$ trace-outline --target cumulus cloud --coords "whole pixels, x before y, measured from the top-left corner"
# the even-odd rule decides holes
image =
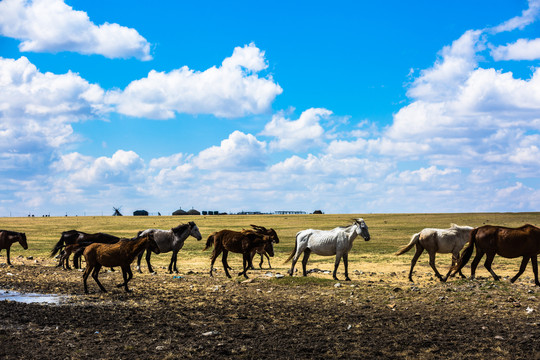
[[[125,115],[158,119],[166,119],[174,117],[175,113],[198,114],[212,114],[219,117],[231,118],[263,113],[270,109],[271,104],[277,95],[281,94],[282,88],[274,82],[271,76],[259,77],[258,73],[268,67],[263,52],[253,44],[242,47],[236,47],[231,57],[225,59],[220,67],[213,67],[202,72],[191,70],[187,66],[168,72],[159,72],[152,70],[147,77],[130,83],[123,91],[111,91],[108,96],[108,101],[116,106],[117,111]]]
[[[520,39],[513,43],[502,46],[495,47],[491,52],[491,54],[495,60],[533,60],[540,59],[540,38],[531,40],[527,39]]]
[[[41,73],[25,56],[17,60],[0,58],[0,160],[3,164],[17,162],[28,165],[36,166],[39,161],[47,161],[53,151],[75,140],[71,123],[97,115],[105,111],[103,104],[104,91],[97,85],[89,83],[76,74],[69,72],[65,74],[58,75],[50,73]]]
[[[267,123],[261,134],[278,138],[270,143],[271,148],[279,149],[300,150],[304,150],[316,145],[321,145],[321,139],[325,131],[320,124],[320,120],[327,118],[333,113],[329,110],[321,108],[312,108],[303,112],[297,120],[290,120],[279,114],[274,115],[269,123]]]
[[[266,143],[257,140],[255,136],[238,131],[234,131],[228,138],[222,141],[220,146],[213,146],[200,152],[193,160],[194,165],[201,169],[218,171],[222,170],[231,171],[249,171],[264,168],[266,159]]]
[[[408,92],[414,101],[401,109],[394,116],[394,123],[386,130],[385,137],[392,142],[408,142],[412,141],[429,146],[430,153],[427,158],[440,165],[455,166],[457,158],[471,166],[483,166],[487,162],[493,165],[507,163],[516,165],[524,163],[518,156],[508,156],[516,151],[516,144],[525,141],[528,131],[537,135],[540,128],[540,70],[536,69],[529,79],[516,78],[511,72],[479,67],[475,59],[478,52],[482,50],[484,41],[479,31],[468,31],[450,46],[444,49],[442,59],[436,62],[433,67],[422,72],[418,79],[413,82]],[[513,169],[521,173],[530,172],[523,167]],[[424,153],[418,146],[418,154]]]
[[[111,183],[121,185],[124,183],[128,186],[128,181],[132,180],[140,176],[140,172],[144,167],[144,162],[135,152],[131,151],[118,150],[110,157],[101,157],[95,158],[77,153],[72,153],[61,156],[60,159],[50,166],[59,173],[67,175],[70,182],[76,187],[100,186]]]
[[[110,58],[128,58],[133,57],[143,60],[151,60],[150,43],[135,30],[113,23],[105,23],[101,25],[95,25],[84,11],[77,11],[65,4],[63,0],[5,0],[0,3],[0,34],[17,39],[22,41],[19,47],[22,52],[53,52],[70,51],[85,54],[98,54]]]

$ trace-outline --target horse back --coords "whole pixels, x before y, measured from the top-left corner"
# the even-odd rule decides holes
[[[513,228],[489,225],[485,225],[477,229],[475,237],[475,241],[477,245],[486,251],[490,251],[495,252],[501,256],[508,258],[512,258],[524,256],[534,256],[540,253],[540,229],[528,224],[518,228]]]

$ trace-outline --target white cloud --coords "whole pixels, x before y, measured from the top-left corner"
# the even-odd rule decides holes
[[[528,0],[529,7],[523,11],[521,15],[512,18],[504,22],[503,23],[488,30],[492,32],[497,33],[518,29],[522,29],[526,26],[534,22],[538,17],[540,13],[540,0]]]
[[[17,60],[0,58],[0,160],[3,164],[21,160],[27,158],[23,164],[36,166],[41,162],[48,161],[53,151],[74,141],[77,137],[73,132],[71,123],[97,115],[105,111],[103,104],[103,90],[97,85],[91,84],[77,75],[70,72],[60,75],[49,73],[42,73],[24,57]]]
[[[121,185],[129,185],[129,181],[141,177],[144,166],[143,160],[133,151],[118,150],[110,157],[103,157],[95,158],[75,153],[64,155],[56,162],[52,164],[52,168],[58,172],[67,175],[66,181],[72,182],[72,187],[100,187],[111,183]]]
[[[60,0],[3,0],[0,4],[0,34],[17,39],[22,41],[19,47],[21,51],[36,52],[53,52],[70,51],[85,54],[99,54],[109,58],[128,58],[133,57],[143,60],[151,60],[150,51],[150,45],[136,30],[115,24],[105,23],[99,26],[91,22],[87,14],[82,11],[77,11]]]
[[[479,39],[482,31],[467,31],[458,39],[449,46],[445,46],[441,53],[442,58],[436,61],[433,67],[422,71],[420,77],[414,80],[412,87],[408,90],[407,95],[412,98],[433,101],[440,101],[455,95],[463,81],[466,80],[477,64],[476,53],[483,46]]]
[[[261,135],[276,137],[278,139],[271,142],[270,147],[277,149],[304,150],[317,145],[321,145],[321,141],[322,137],[325,132],[323,128],[320,124],[320,120],[327,118],[333,113],[329,110],[321,108],[312,108],[303,112],[300,116],[298,120],[291,120],[287,119],[280,114],[273,115],[271,122],[267,123]]]
[[[540,59],[540,38],[531,40],[527,39],[520,39],[513,43],[502,46],[495,47],[491,52],[492,57],[497,61],[502,60],[535,60]]]
[[[239,131],[233,131],[228,138],[222,141],[220,146],[213,146],[200,152],[193,160],[194,165],[201,169],[218,171],[222,170],[229,171],[249,171],[264,168],[266,160],[266,143],[259,141],[252,134],[245,134]]]
[[[277,95],[281,94],[282,88],[274,82],[271,76],[260,78],[257,73],[267,67],[263,52],[253,44],[235,48],[232,56],[224,60],[221,67],[213,67],[202,72],[192,70],[185,66],[179,69],[168,72],[159,72],[152,70],[147,77],[130,83],[123,91],[113,91],[109,93],[108,101],[116,106],[118,112],[126,115],[138,117],[147,117],[157,119],[166,119],[174,117],[175,113],[198,114],[212,114],[219,117],[229,118],[264,113],[270,109],[271,104]]]

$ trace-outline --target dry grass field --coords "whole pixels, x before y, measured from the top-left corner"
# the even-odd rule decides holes
[[[208,268],[210,251],[202,252],[207,236],[212,232],[223,229],[239,230],[249,228],[251,224],[274,228],[280,237],[280,243],[275,245],[275,258],[271,260],[273,268],[284,271],[290,266],[282,264],[294,247],[295,236],[298,231],[309,228],[322,229],[329,229],[350,224],[353,217],[363,217],[369,228],[372,240],[367,243],[358,237],[350,254],[351,271],[401,271],[408,268],[415,249],[399,257],[392,255],[399,247],[408,243],[412,235],[426,227],[447,228],[452,223],[476,227],[486,224],[509,226],[520,226],[526,223],[540,226],[540,213],[471,213],[469,214],[357,214],[335,215],[259,215],[241,216],[235,215],[213,216],[170,216],[136,217],[132,216],[27,218],[0,218],[0,228],[26,233],[30,248],[26,252],[16,243],[12,248],[12,258],[16,262],[25,263],[28,256],[41,259],[47,263],[50,251],[59,238],[62,231],[75,229],[90,233],[103,232],[122,237],[134,237],[139,230],[150,228],[168,229],[189,221],[195,221],[204,239],[200,243],[190,236],[179,254],[178,262],[180,271],[201,271]],[[307,268],[316,267],[323,270],[333,270],[333,258],[312,255]],[[519,259],[513,260],[496,258],[495,265],[498,269],[502,266],[501,274],[506,275],[506,265],[511,264],[509,274],[519,267]],[[152,263],[166,268],[170,259],[170,254],[152,255]],[[427,253],[423,253],[415,269],[418,273],[431,271],[427,262]],[[451,259],[449,255],[437,255],[437,261],[442,273]],[[241,255],[230,254],[229,261],[233,266],[239,267],[241,263]],[[220,268],[221,264],[218,258],[215,267]],[[484,269],[480,266],[479,275],[483,274]],[[0,263],[4,254],[0,251]]]
[[[474,226],[489,224],[519,226],[525,223],[540,225],[540,213],[474,213],[470,214],[389,214],[264,216],[127,217],[5,218],[0,219],[0,228],[26,232],[30,249],[25,251],[17,243],[12,246],[12,268],[5,264],[5,251],[0,254],[0,359],[220,359],[224,358],[305,359],[351,358],[368,359],[540,359],[540,289],[534,286],[530,265],[518,281],[511,285],[507,277],[517,273],[520,260],[496,257],[492,268],[504,279],[495,283],[481,264],[475,281],[454,279],[442,284],[434,277],[425,254],[415,267],[414,284],[406,279],[413,250],[397,258],[393,253],[409,241],[412,234],[426,227],[448,228],[451,223]],[[196,221],[203,236],[202,242],[189,237],[178,257],[179,274],[168,274],[166,270],[171,254],[152,255],[152,263],[158,274],[136,273],[130,284],[132,294],[115,287],[121,280],[121,273],[102,270],[100,279],[109,292],[101,294],[93,280],[89,279],[90,295],[83,294],[82,272],[54,267],[58,261],[48,256],[63,230],[77,229],[87,232],[105,232],[119,236],[132,237],[140,230],[148,228],[167,229],[189,221]],[[350,258],[351,282],[335,281],[325,272],[310,273],[306,278],[299,276],[276,278],[277,273],[285,274],[290,264],[282,264],[293,248],[296,231],[308,228],[328,229],[349,224],[353,217],[363,217],[370,229],[371,241],[356,240]],[[219,259],[214,277],[208,276],[210,252],[202,252],[207,235],[216,230],[249,228],[250,223],[274,228],[280,237],[271,269],[251,270],[247,281],[242,277],[225,278]],[[61,295],[60,304],[41,304],[2,300],[7,291]],[[334,258],[311,255],[307,269],[333,270]],[[450,262],[450,256],[437,255],[438,270],[445,273]],[[236,272],[241,269],[241,255],[230,253],[229,262]],[[343,265],[338,270],[338,278],[343,279]]]

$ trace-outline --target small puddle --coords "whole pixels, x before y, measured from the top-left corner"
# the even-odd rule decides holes
[[[64,295],[45,294],[31,293],[22,293],[15,291],[8,290],[4,290],[0,289],[0,301],[12,301],[29,304],[32,303],[55,304],[59,304],[68,297]]]

